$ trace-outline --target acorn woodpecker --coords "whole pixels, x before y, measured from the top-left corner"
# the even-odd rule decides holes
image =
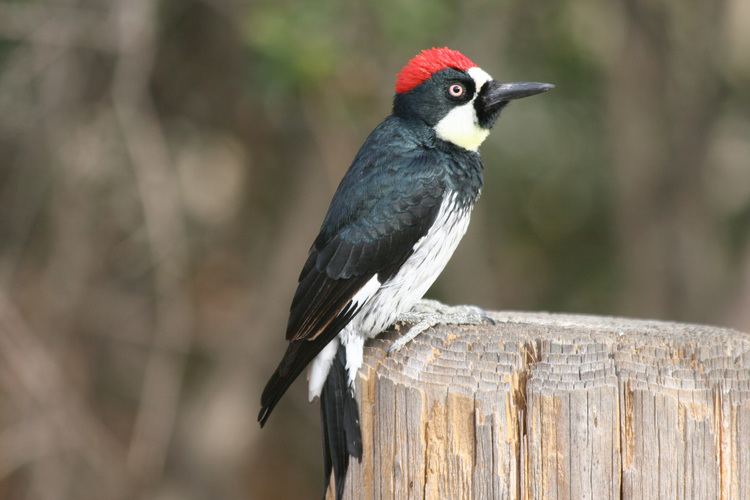
[[[320,396],[323,433],[325,487],[334,473],[337,499],[341,498],[350,455],[361,460],[362,445],[354,383],[363,359],[364,342],[387,328],[422,298],[446,265],[467,228],[471,212],[481,192],[483,167],[478,150],[508,101],[548,91],[554,86],[546,83],[499,83],[462,53],[446,48],[432,48],[415,55],[397,75],[392,114],[374,129],[360,149],[338,187],[301,272],[292,304],[285,337],[289,342],[285,355],[263,391],[258,421],[264,425],[276,404],[297,376],[309,365],[309,399]]]

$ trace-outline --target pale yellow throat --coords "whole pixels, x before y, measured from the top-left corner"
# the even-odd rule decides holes
[[[486,82],[491,80],[491,76],[479,67],[470,68],[467,72],[474,80],[476,89],[474,97],[468,102],[454,108],[443,117],[434,127],[437,136],[441,139],[452,143],[467,150],[477,151],[479,147],[489,135],[489,129],[480,127],[474,104],[479,91]]]

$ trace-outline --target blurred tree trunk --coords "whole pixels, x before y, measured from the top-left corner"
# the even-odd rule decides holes
[[[719,245],[716,223],[705,206],[704,179],[707,165],[705,159],[711,131],[718,115],[721,96],[718,72],[711,70],[721,52],[719,33],[725,10],[724,1],[677,3],[648,0],[622,0],[624,31],[621,50],[611,63],[609,78],[609,121],[612,132],[612,151],[616,182],[616,206],[620,248],[623,265],[622,312],[703,321],[721,297],[719,286],[728,264]]]

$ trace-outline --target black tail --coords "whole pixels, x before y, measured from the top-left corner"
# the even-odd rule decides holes
[[[311,340],[303,339],[290,341],[289,345],[279,365],[267,383],[261,397],[261,408],[258,417],[261,427],[265,424],[275,406],[289,387],[304,369],[326,345],[335,338],[338,333],[349,323],[356,309],[347,313],[339,315],[330,323],[326,329]]]
[[[281,362],[267,383],[261,397],[261,408],[258,417],[261,427],[265,424],[275,406],[289,387],[309,363],[336,335],[336,331],[332,332],[326,332],[311,341],[304,340],[294,341],[290,343]]]
[[[360,461],[362,456],[362,444],[358,406],[352,389],[349,385],[347,376],[345,348],[342,344],[338,349],[321,394],[321,411],[323,435],[324,463],[324,497],[329,484],[332,470],[335,477],[336,499],[341,500],[343,496],[345,481],[348,468],[350,455]]]

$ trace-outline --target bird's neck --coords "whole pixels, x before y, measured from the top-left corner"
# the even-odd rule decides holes
[[[433,128],[420,120],[403,118],[394,114],[388,117],[380,126],[396,136],[391,136],[391,141],[397,137],[396,143],[403,141],[413,147],[419,147],[429,150],[433,159],[432,166],[436,174],[443,176],[447,188],[458,195],[458,201],[464,205],[472,205],[479,197],[483,183],[483,166],[478,152],[464,149],[450,142],[438,138]]]

